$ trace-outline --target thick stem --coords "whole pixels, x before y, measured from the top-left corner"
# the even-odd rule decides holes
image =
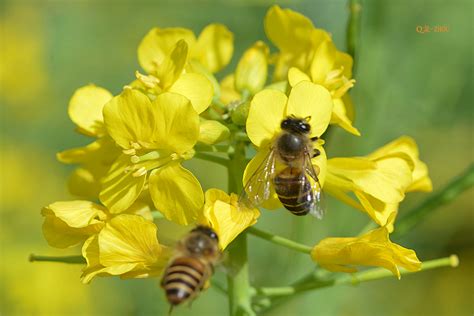
[[[311,247],[285,238],[280,236],[274,235],[270,233],[260,230],[254,227],[247,228],[247,232],[253,235],[266,240],[273,243],[293,250],[307,254],[311,252],[312,248]]]
[[[395,238],[399,237],[411,230],[427,216],[431,214],[436,209],[452,201],[462,193],[470,188],[474,185],[474,165],[471,165],[461,174],[453,180],[440,191],[432,195],[419,206],[408,212],[406,216],[402,217],[395,226],[395,230],[393,234]]]
[[[249,273],[247,253],[247,237],[245,232],[238,236],[228,248],[228,267],[229,271],[227,279],[228,283],[229,310],[231,316],[251,316],[255,315],[251,307],[251,288],[249,282]],[[235,151],[230,157],[231,159],[228,165],[228,186],[229,192],[239,193],[242,189],[242,183],[243,173],[246,165],[245,150],[245,143],[241,141],[236,141]]]
[[[85,258],[81,256],[44,256],[31,254],[29,258],[30,263],[31,262],[57,262],[71,264],[85,264],[86,262]]]

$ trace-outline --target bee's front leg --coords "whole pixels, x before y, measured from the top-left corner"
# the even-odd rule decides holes
[[[321,154],[320,150],[316,149],[314,149],[313,152],[312,158],[314,158],[320,155]]]

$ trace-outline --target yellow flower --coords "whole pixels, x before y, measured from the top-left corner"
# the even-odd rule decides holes
[[[176,93],[166,92],[159,95],[152,101],[145,95],[137,90],[125,89],[122,94],[113,98],[104,108],[104,115],[105,123],[108,133],[124,151],[113,164],[103,181],[99,200],[113,213],[118,213],[129,207],[139,196],[146,184],[156,208],[168,219],[183,225],[187,225],[196,219],[198,211],[204,203],[204,195],[200,184],[193,174],[181,165],[182,161],[192,158],[194,154],[193,147],[198,140],[200,129],[198,114],[186,98]]]
[[[169,54],[164,55],[164,57],[154,68],[146,69],[150,75],[146,76],[136,72],[138,81],[131,85],[137,87],[141,90],[154,95],[158,95],[164,92],[172,92],[180,94],[189,99],[195,110],[199,113],[203,112],[210,104],[214,93],[212,83],[203,74],[192,72],[185,72],[185,68],[188,56],[188,44],[184,39],[180,39],[175,44]]]
[[[223,24],[210,24],[204,28],[197,39],[191,30],[183,28],[164,28],[166,29],[154,28],[149,31],[140,44],[138,50],[138,57],[141,67],[149,73],[153,72],[157,66],[161,65],[173,49],[173,48],[179,40],[184,40],[189,48],[189,55],[186,61],[194,61],[199,63],[211,73],[215,73],[219,71],[229,63],[233,53],[233,35]]]
[[[225,77],[221,82],[219,99],[223,104],[227,105],[231,112],[231,116],[233,123],[244,126],[248,115],[250,99],[258,92],[262,90],[267,80],[268,68],[268,59],[269,49],[267,45],[260,41],[258,41],[245,51],[239,61],[235,72]]]
[[[256,209],[246,210],[239,208],[237,203],[238,199],[237,195],[233,193],[229,195],[222,191],[217,189],[208,189],[205,194],[205,203],[202,212],[199,216],[197,223],[203,225],[213,228],[219,237],[219,247],[223,250],[242,232],[247,228],[255,224],[261,213]]]
[[[400,275],[399,266],[411,271],[418,271],[421,267],[421,263],[418,259],[414,251],[403,247],[390,241],[387,227],[381,227],[365,234],[359,237],[339,238],[326,238],[321,241],[312,249],[311,256],[314,261],[318,263],[321,267],[334,272],[343,272],[352,273],[357,271],[356,266],[377,266],[385,268],[389,270],[400,280]]]
[[[41,212],[45,219],[43,226],[43,233],[49,245],[58,248],[68,248],[79,244],[85,241],[89,237],[98,233],[104,226],[106,221],[113,217],[111,213],[105,207],[89,201],[79,200],[73,201],[61,201],[53,203],[43,208]],[[152,220],[150,209],[144,202],[137,202],[124,212],[128,213],[140,215],[148,220]]]
[[[349,132],[360,137],[360,133],[356,128],[352,126],[353,114],[352,104],[346,92],[354,86],[355,80],[351,79],[353,59],[350,55],[338,51],[331,40],[324,40],[318,47],[315,53],[309,69],[306,73],[295,67],[290,68],[288,75],[288,79],[291,86],[293,86],[304,80],[310,81],[325,86],[331,93],[333,99],[334,105],[331,121],[331,124],[337,124]]]
[[[258,151],[256,155],[249,163],[246,168],[243,179],[244,185],[258,168],[268,154],[272,143],[281,131],[280,125],[282,120],[291,115],[298,117],[310,117],[311,133],[310,137],[321,136],[327,128],[330,120],[333,105],[330,94],[324,87],[312,83],[308,81],[303,81],[292,89],[288,97],[283,93],[279,91],[271,89],[266,89],[256,94],[252,100],[246,126],[248,135],[253,144],[258,147]],[[323,142],[320,139],[315,146],[321,153],[318,157],[312,159],[312,163],[319,172],[318,177],[321,185],[323,185],[326,177],[326,155],[322,146]],[[272,191],[271,198],[264,206],[271,209],[277,208],[280,204],[275,192]]]
[[[287,9],[283,9],[274,5],[267,13],[265,20],[265,31],[268,37],[279,50],[275,57],[275,67],[274,80],[288,80],[292,87],[305,79],[326,87],[331,93],[334,105],[330,124],[337,124],[354,135],[360,135],[359,131],[352,126],[353,116],[352,104],[348,96],[344,96],[348,89],[352,88],[355,81],[351,79],[353,61],[351,56],[336,49],[328,33],[320,29],[316,29],[310,20],[300,13]]]
[[[99,233],[92,236],[87,239],[82,248],[83,257],[86,258],[87,264],[83,271],[82,278],[83,283],[88,283],[96,276],[100,276],[119,275],[123,278],[143,278],[157,276],[161,274],[171,256],[171,250],[158,242],[157,235],[157,227],[153,222],[145,220],[143,217],[137,215],[121,214],[106,222],[104,227]]]
[[[423,191],[430,191],[432,186],[426,165],[418,159],[418,149],[413,139],[406,137],[401,137],[370,154],[365,157],[339,158],[332,158],[327,161],[327,170],[325,190],[344,202],[360,210],[364,211],[378,224],[382,226],[388,225],[389,232],[393,230],[393,222],[388,222],[391,215],[397,212],[398,205],[404,198],[406,192],[414,190]],[[348,192],[353,192],[358,202],[348,195]]]
[[[68,185],[71,193],[80,197],[97,198],[100,191],[100,182],[112,163],[118,156],[120,152],[114,142],[108,136],[104,125],[102,111],[105,104],[112,98],[112,94],[105,89],[91,84],[77,89],[73,95],[69,103],[68,112],[71,119],[77,126],[77,131],[87,136],[96,137],[97,140],[83,147],[66,150],[57,154],[57,159],[62,162],[68,164],[80,164],[79,168],[75,169],[70,177]]]
[[[282,9],[278,6],[273,6],[268,10],[264,21],[265,33],[270,40],[279,50],[275,57],[275,65],[274,80],[277,81],[287,79],[288,70],[292,67],[297,67],[305,71],[309,68],[317,47],[324,41],[330,39],[329,34],[323,30],[315,28],[311,21],[303,15],[290,9]]]

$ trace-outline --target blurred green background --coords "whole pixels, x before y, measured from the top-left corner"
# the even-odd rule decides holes
[[[338,48],[345,50],[346,27],[349,11],[346,1],[268,1],[262,0],[208,1],[103,1],[0,1],[1,200],[0,211],[1,260],[0,285],[0,315],[164,315],[168,309],[156,279],[123,281],[116,278],[98,278],[89,285],[82,285],[79,279],[81,266],[49,263],[28,263],[29,253],[53,255],[79,254],[80,249],[58,250],[48,246],[42,235],[40,207],[57,200],[72,199],[65,188],[70,168],[55,161],[55,152],[86,144],[89,140],[73,132],[74,127],[67,115],[68,100],[76,88],[92,82],[117,94],[138,68],[136,49],[141,39],[151,27],[183,26],[198,32],[210,22],[225,23],[235,34],[234,65],[245,48],[258,39],[264,39],[263,16],[273,2],[297,10],[311,18],[316,26],[330,31]],[[410,135],[417,140],[423,160],[428,164],[436,191],[473,162],[473,68],[473,1],[362,1],[363,8],[355,87],[352,92],[356,109],[356,125],[364,136],[357,138],[337,129],[327,147],[329,157],[363,155],[401,135]],[[273,311],[272,315],[472,315],[474,311],[473,189],[449,205],[439,209],[407,235],[394,241],[416,250],[421,261],[457,253],[462,264],[456,269],[445,268],[402,277],[401,281],[392,278],[356,286],[336,287],[306,294]],[[259,227],[312,244],[327,236],[352,236],[368,223],[368,217],[330,198],[328,215],[322,222],[303,221],[284,212],[265,212],[259,221]],[[257,285],[284,285],[304,275],[313,265],[306,257],[250,237],[251,281]],[[177,308],[172,315],[226,315],[227,298],[211,287],[190,308]],[[224,169],[193,161],[190,166],[206,188],[213,186],[225,188]],[[426,198],[427,194],[411,193],[401,207],[401,214]],[[418,34],[415,27],[447,25],[449,32]],[[223,271],[217,271],[215,279],[224,281]],[[231,64],[219,77],[233,69]],[[211,179],[209,168],[215,168]]]

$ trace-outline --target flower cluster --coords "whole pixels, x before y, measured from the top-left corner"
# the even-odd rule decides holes
[[[138,61],[143,69],[115,96],[105,89],[94,85],[85,86],[75,92],[69,103],[69,115],[80,133],[93,138],[89,145],[64,151],[58,154],[60,162],[78,165],[69,179],[69,189],[79,200],[52,203],[42,209],[44,237],[51,246],[62,248],[82,245],[82,255],[87,262],[82,278],[87,284],[96,276],[118,275],[124,278],[140,278],[160,275],[173,253],[172,243],[158,241],[160,226],[156,218],[183,226],[205,225],[214,229],[219,236],[220,249],[224,250],[236,237],[256,222],[260,214],[258,209],[241,210],[238,204],[239,187],[246,183],[268,154],[272,143],[281,131],[280,122],[288,116],[307,118],[311,128],[311,137],[319,137],[315,146],[320,154],[311,160],[324,191],[369,216],[379,227],[358,237],[326,238],[313,247],[311,258],[322,267],[331,271],[352,272],[359,266],[380,266],[388,269],[400,278],[399,266],[412,271],[420,269],[420,263],[414,251],[391,242],[388,235],[393,231],[399,205],[407,192],[432,190],[426,165],[420,160],[417,145],[411,137],[401,137],[365,156],[357,157],[329,157],[324,148],[324,133],[329,128],[341,128],[354,135],[361,136],[354,124],[354,108],[348,92],[354,85],[351,56],[337,49],[329,33],[315,27],[309,19],[294,11],[274,6],[267,12],[264,23],[266,35],[277,51],[273,53],[263,41],[256,42],[244,52],[238,61],[235,70],[217,80],[215,74],[223,71],[233,57],[233,35],[224,25],[212,24],[204,28],[199,36],[185,28],[155,28],[148,32],[138,47]],[[212,187],[204,193],[199,180],[182,164],[186,161],[197,158],[219,163],[228,168],[231,193]],[[282,208],[273,188],[270,196],[262,206],[267,209]],[[164,239],[176,241],[180,236],[177,230]],[[253,157],[245,156],[252,144],[257,151]]]

